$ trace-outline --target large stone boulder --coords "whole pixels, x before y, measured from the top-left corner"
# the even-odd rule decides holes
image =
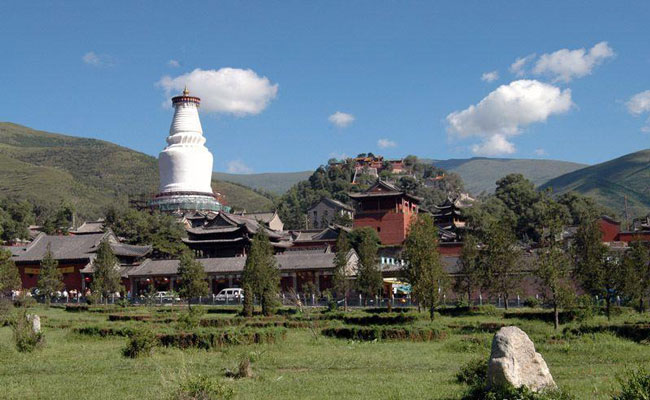
[[[509,384],[515,387],[525,386],[534,391],[555,388],[557,387],[542,356],[535,351],[534,344],[524,331],[514,326],[508,326],[500,329],[495,335],[492,342],[491,354],[488,364],[488,382],[491,387]]]

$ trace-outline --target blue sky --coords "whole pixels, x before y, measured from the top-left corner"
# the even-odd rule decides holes
[[[546,158],[595,163],[648,147],[650,100],[650,2],[384,2],[376,1],[152,2],[21,2],[0,4],[0,83],[4,94],[0,119],[44,130],[103,139],[153,155],[163,149],[172,113],[162,104],[183,80],[204,81],[204,97],[201,117],[208,146],[215,156],[215,171],[251,172],[311,170],[331,157],[370,151],[395,158],[409,154],[438,159],[491,155],[518,158]],[[509,70],[516,60],[533,54],[519,75]],[[496,71],[499,79],[481,80],[483,74]]]

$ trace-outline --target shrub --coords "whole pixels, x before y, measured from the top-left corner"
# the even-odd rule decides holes
[[[28,295],[28,292],[23,290],[19,295],[15,297],[14,302],[14,306],[17,307],[22,307],[26,308],[35,306],[37,302],[36,301],[31,295]]]
[[[87,304],[76,304],[74,305],[66,305],[65,310],[65,311],[70,312],[76,312],[89,311],[89,308]]]
[[[252,329],[243,329],[219,331],[182,333],[162,334],[158,336],[161,345],[168,347],[177,347],[182,349],[189,348],[194,348],[209,349],[222,347],[228,345],[252,344],[267,343],[273,343],[284,338],[286,334],[286,330],[282,328],[265,328],[256,330]]]
[[[627,400],[646,399],[650,399],[650,374],[645,369],[641,368],[636,371],[632,370],[626,371],[626,377],[618,377],[618,380],[621,386],[621,392],[611,398],[614,400]]]
[[[127,345],[122,352],[125,357],[134,358],[142,356],[149,356],[153,351],[154,347],[158,344],[158,340],[153,332],[147,329],[141,329],[134,332],[131,336]]]
[[[376,340],[399,340],[422,341],[430,341],[441,340],[446,337],[446,332],[434,327],[424,328],[393,326],[373,326],[369,327],[353,326],[348,327],[339,327],[322,329],[321,333],[326,336],[334,337],[344,339],[369,341]]]
[[[416,320],[416,316],[411,314],[382,315],[376,314],[375,315],[361,316],[343,316],[343,321],[348,324],[361,325],[367,326],[368,325],[385,325],[406,324],[411,323]]]
[[[193,329],[198,327],[201,323],[201,318],[206,312],[200,307],[195,307],[193,308],[188,308],[188,311],[185,313],[181,313],[178,319],[178,324],[181,329]]]
[[[109,314],[108,316],[108,320],[111,321],[141,321],[150,320],[151,316],[147,315],[143,315],[121,314]]]
[[[135,333],[132,329],[128,328],[109,328],[94,326],[88,326],[90,327],[76,328],[75,327],[74,332],[79,334],[91,336],[107,337],[108,336],[119,336],[124,337],[131,336]]]
[[[231,399],[234,395],[233,390],[218,382],[214,379],[201,375],[194,376],[188,376],[180,382],[170,397],[171,400],[224,400]]]
[[[541,303],[538,298],[532,297],[526,297],[528,298],[524,299],[523,305],[526,307],[533,308],[538,308],[541,304]]]
[[[44,343],[44,337],[42,332],[34,332],[31,321],[29,321],[26,311],[23,309],[15,313],[11,321],[11,327],[13,332],[13,336],[16,347],[19,352],[31,352],[37,348],[41,347]]]
[[[481,358],[472,360],[462,366],[460,370],[456,374],[456,380],[460,383],[464,383],[470,386],[478,386],[484,384],[487,379],[488,362],[487,358]]]

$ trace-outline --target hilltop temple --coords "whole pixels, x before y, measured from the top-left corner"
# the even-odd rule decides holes
[[[159,155],[159,165],[160,183],[159,192],[149,203],[150,207],[164,212],[187,211],[221,211],[223,207],[212,190],[211,184],[212,176],[213,156],[205,145],[206,140],[203,133],[198,111],[200,103],[200,98],[190,95],[186,87],[181,96],[172,97],[172,103],[175,110],[165,148]]]

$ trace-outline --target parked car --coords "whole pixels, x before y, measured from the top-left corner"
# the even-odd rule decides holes
[[[155,299],[158,301],[166,302],[180,301],[181,299],[173,292],[160,291],[155,294]]]
[[[244,296],[243,289],[239,288],[227,288],[222,290],[214,297],[218,301],[238,301],[243,300]]]

